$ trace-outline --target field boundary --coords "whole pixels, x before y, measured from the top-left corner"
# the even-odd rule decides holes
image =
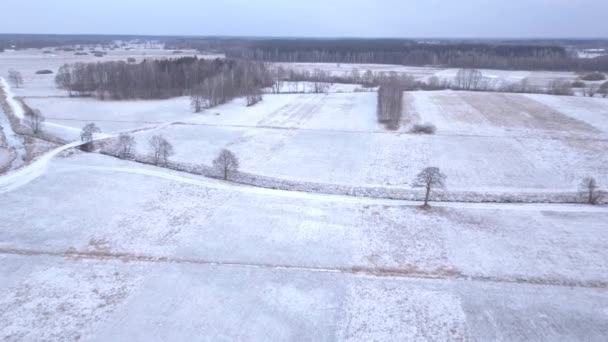
[[[0,255],[14,255],[28,257],[43,256],[81,260],[86,260],[134,262],[185,264],[247,268],[287,270],[294,270],[298,271],[361,275],[382,278],[388,277],[397,278],[427,279],[442,280],[463,280],[467,281],[501,283],[587,288],[608,289],[608,281],[600,280],[579,280],[568,278],[545,277],[517,275],[513,276],[499,276],[467,275],[456,269],[448,267],[440,267],[434,270],[427,271],[416,268],[375,267],[363,266],[331,267],[265,263],[259,262],[215,261],[197,258],[162,256],[124,252],[113,252],[106,250],[91,250],[79,251],[72,247],[64,251],[56,251],[22,248],[0,247]]]

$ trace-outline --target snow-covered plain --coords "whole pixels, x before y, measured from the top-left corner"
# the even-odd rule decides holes
[[[143,171],[157,169],[98,155],[78,154],[53,160],[47,173],[30,183],[0,196],[0,279],[0,336],[6,340],[253,340],[386,341],[421,340],[545,340],[566,339],[600,341],[607,332],[608,304],[605,287],[608,282],[608,210],[580,205],[561,211],[560,206],[516,205],[502,210],[500,205],[475,206],[456,204],[427,212],[400,201],[359,202],[321,195],[301,197],[251,193],[236,185],[221,189],[113,170],[120,167]],[[200,177],[185,174],[194,181]]]
[[[452,81],[456,75],[459,69],[453,68],[421,67],[394,65],[366,64],[356,64],[314,63],[274,63],[275,65],[298,71],[308,71],[321,70],[336,76],[350,75],[355,68],[362,76],[367,70],[377,73],[388,73],[393,72],[409,74],[418,80],[425,81],[432,77]],[[558,80],[575,81],[579,76],[574,72],[534,71],[497,70],[489,69],[480,69],[485,79],[493,85],[509,84],[516,83],[525,78],[529,80],[530,85],[542,87],[547,86],[551,81]]]
[[[103,57],[94,57],[88,49],[84,51],[89,55],[75,55],[76,51],[57,51],[50,49],[42,49],[8,50],[0,53],[0,76],[6,76],[10,68],[20,71],[24,80],[24,87],[13,90],[17,96],[37,96],[41,97],[54,96],[67,96],[66,92],[55,87],[54,78],[61,65],[79,62],[125,61],[130,57],[134,58],[139,62],[144,59],[167,58],[173,58],[196,55],[200,58],[220,58],[220,55],[204,55],[192,50],[184,50],[176,54],[171,50],[165,50],[158,47],[154,48],[139,46],[129,50],[123,48],[114,50],[97,48],[96,51],[103,51],[108,54]],[[52,70],[54,74],[35,74],[38,70]],[[47,50],[51,53],[43,53]]]
[[[608,209],[604,206],[545,204],[437,203],[431,211],[419,209],[416,202],[280,190],[247,186],[67,149],[74,144],[54,149],[24,168],[0,177],[0,341],[182,341],[604,341],[608,333]],[[603,99],[449,91],[405,93],[401,128],[390,132],[375,120],[375,93],[357,93],[349,86],[334,87],[331,94],[267,94],[262,103],[246,108],[242,99],[193,115],[186,97],[160,101],[100,101],[65,97],[52,87],[52,76],[45,76],[13,91],[48,117],[45,132],[67,140],[77,139],[82,125],[93,121],[106,133],[133,131],[139,155],[148,154],[148,138],[161,133],[173,143],[177,154],[171,160],[193,165],[209,165],[220,149],[229,148],[239,155],[242,170],[263,176],[328,184],[409,189],[415,174],[425,166],[439,166],[448,176],[448,191],[573,191],[582,177],[595,176],[601,185],[608,184],[608,101]],[[22,63],[22,71],[44,69],[44,58],[56,58],[34,51],[0,53],[0,68],[10,68],[6,61]],[[426,122],[437,125],[437,134],[428,136],[409,133],[412,125]],[[451,71],[420,68],[420,77]],[[115,58],[126,58],[131,52],[115,52]],[[516,72],[501,77],[516,79],[524,74]]]
[[[553,96],[471,92],[435,91],[406,93],[401,129],[389,132],[375,120],[375,93],[293,94],[266,95],[264,101],[250,108],[240,100],[197,114],[191,113],[186,97],[164,101],[140,101],[96,102],[90,99],[27,99],[28,104],[43,111],[51,122],[71,126],[77,130],[89,121],[95,122],[105,131],[128,130],[169,120],[177,121],[163,128],[136,135],[138,154],[145,155],[149,153],[148,141],[152,135],[161,134],[174,144],[176,153],[172,160],[184,163],[209,165],[220,149],[229,148],[239,156],[243,171],[264,176],[291,180],[356,186],[409,187],[416,173],[426,166],[439,166],[448,176],[450,189],[489,191],[576,191],[579,180],[588,176],[596,177],[602,185],[608,183],[608,100]],[[438,127],[435,135],[419,135],[408,132],[413,124],[429,122]]]

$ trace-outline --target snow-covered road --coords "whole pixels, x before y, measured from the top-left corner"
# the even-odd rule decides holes
[[[25,162],[25,156],[26,154],[24,144],[13,130],[7,115],[0,106],[0,127],[2,130],[7,141],[8,147],[14,149],[16,156],[11,165],[10,169],[13,170],[22,166]],[[14,98],[14,95],[11,91],[10,87],[4,78],[0,77],[0,87],[4,91],[7,103],[11,108],[16,117],[19,119],[23,119],[23,112],[21,107]]]

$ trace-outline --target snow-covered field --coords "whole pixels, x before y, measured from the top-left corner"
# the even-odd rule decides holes
[[[186,97],[155,101],[104,101],[66,97],[53,87],[52,76],[30,76],[49,59],[58,67],[74,53],[51,55],[34,50],[0,53],[0,74],[11,65],[25,73],[26,87],[12,91],[46,116],[45,133],[67,140],[77,140],[84,124],[94,122],[107,134],[128,131],[136,138],[138,155],[149,154],[148,139],[160,133],[175,146],[173,161],[191,165],[208,165],[223,147],[238,154],[242,171],[274,179],[318,184],[321,192],[303,192],[247,186],[70,149],[79,142],[61,147],[39,144],[40,152],[52,149],[32,163],[0,177],[0,340],[10,341],[604,341],[608,333],[608,207],[572,204],[436,203],[431,211],[418,208],[418,202],[322,193],[323,186],[374,187],[392,190],[410,189],[414,176],[425,166],[439,166],[448,176],[448,190],[487,193],[542,193],[575,191],[582,177],[594,176],[604,188],[608,180],[608,99],[451,91],[405,93],[401,128],[392,132],[376,122],[376,93],[355,92],[355,85],[335,85],[329,94],[268,94],[260,104],[247,108],[242,99],[194,115]],[[112,52],[104,59],[172,53],[153,50]],[[410,133],[412,125],[427,122],[438,127],[434,136]],[[413,67],[420,78],[452,71]],[[516,80],[527,72],[497,72],[497,77]],[[345,64],[326,68],[353,68]],[[374,66],[378,72],[391,66]]]
[[[20,71],[24,80],[24,87],[13,90],[17,96],[67,96],[66,91],[56,88],[54,83],[55,75],[60,67],[67,63],[85,62],[124,61],[131,57],[139,62],[144,59],[171,58],[196,55],[200,58],[218,58],[223,56],[215,55],[204,55],[192,50],[184,50],[176,54],[171,50],[166,50],[159,48],[149,48],[140,47],[130,50],[124,48],[113,50],[97,48],[96,51],[103,51],[108,54],[103,57],[94,57],[88,49],[84,51],[89,55],[75,55],[76,51],[57,51],[50,49],[30,49],[14,51],[10,50],[0,53],[0,76],[6,77],[9,69],[14,69]],[[51,70],[53,74],[36,75],[37,71],[46,69]],[[47,50],[51,53],[43,53]]]
[[[27,99],[28,105],[43,110],[49,122],[73,127],[73,136],[88,122],[95,122],[106,132],[129,130],[171,121],[175,124],[136,135],[138,153],[142,155],[149,153],[148,141],[152,135],[161,134],[174,144],[176,153],[172,160],[184,163],[209,165],[220,149],[229,148],[239,156],[243,171],[265,176],[292,180],[358,186],[409,187],[416,173],[426,166],[439,166],[448,176],[450,189],[489,191],[502,190],[544,191],[548,190],[575,191],[581,178],[594,176],[603,184],[608,183],[608,100],[602,99],[492,93],[440,91],[406,93],[402,127],[396,132],[388,131],[375,120],[375,93],[294,94],[266,95],[264,101],[250,108],[240,100],[197,114],[190,113],[187,98],[159,101],[130,101],[100,102],[90,99]],[[429,122],[437,127],[436,135],[419,135],[408,132],[413,124]]]
[[[423,67],[419,67],[396,65],[362,64],[356,64],[314,63],[273,63],[276,65],[302,72],[307,71],[322,70],[336,76],[341,76],[352,73],[355,68],[361,75],[368,70],[377,73],[387,73],[391,72],[406,73],[411,75],[418,80],[425,81],[434,76],[440,79],[453,80],[459,69],[451,68]],[[518,82],[525,78],[529,79],[529,84],[542,87],[555,80],[564,80],[573,81],[577,79],[578,75],[574,72],[532,71],[496,70],[491,69],[480,69],[485,79],[494,83],[494,85],[509,84]]]
[[[181,174],[190,183],[141,174],[153,168],[98,155],[78,154],[53,160],[47,173],[30,183],[0,196],[0,275],[0,336],[6,340],[124,340],[328,340],[364,341],[375,340],[546,340],[565,339],[601,341],[607,332],[608,304],[605,287],[608,280],[608,212],[603,208],[551,205],[448,205],[427,213],[406,202],[369,201],[362,203],[338,196],[300,195],[284,192],[253,193],[238,185],[214,189],[214,181]]]

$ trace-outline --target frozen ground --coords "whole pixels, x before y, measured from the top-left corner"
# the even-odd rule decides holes
[[[406,93],[401,129],[395,132],[388,131],[375,120],[376,99],[373,93],[296,94],[266,95],[264,101],[254,107],[245,107],[241,99],[199,114],[191,114],[186,98],[162,101],[95,102],[89,99],[28,99],[28,104],[43,111],[51,123],[72,126],[75,134],[87,122],[94,121],[107,132],[157,124],[162,121],[172,120],[176,123],[147,133],[136,134],[138,153],[149,153],[148,139],[155,134],[162,134],[174,144],[176,153],[172,160],[185,163],[209,165],[220,149],[229,148],[239,155],[243,171],[270,177],[322,183],[409,188],[416,173],[426,166],[439,166],[448,176],[450,189],[489,191],[509,190],[540,191],[550,190],[573,191],[583,177],[594,176],[603,184],[607,184],[608,100],[602,99],[492,93],[440,91]],[[429,136],[408,133],[413,124],[429,122],[437,126],[437,134]]]
[[[568,340],[601,341],[608,332],[608,298],[606,294],[608,255],[608,212],[605,208],[547,205],[447,205],[425,213],[408,202],[354,199],[337,196],[301,195],[276,191],[252,192],[243,187],[157,169],[98,155],[78,154],[53,160],[47,173],[28,184],[0,195],[0,315],[0,336],[7,341],[36,340],[290,340],[349,341],[458,340],[539,341]],[[156,170],[191,181],[178,181],[143,173]]]
[[[27,166],[0,179],[0,340],[13,341],[233,341],[604,341],[608,333],[608,207],[603,206],[540,204],[436,203],[432,211],[420,210],[414,202],[297,192],[251,187],[66,149],[74,144],[54,149]],[[594,175],[602,185],[607,183],[608,100],[583,98],[443,91],[406,93],[401,129],[389,132],[375,120],[375,93],[350,93],[269,95],[257,106],[245,107],[241,99],[199,114],[191,114],[186,97],[164,101],[99,102],[89,99],[27,97],[26,102],[48,116],[45,131],[72,140],[86,122],[96,122],[105,133],[136,129],[139,154],[148,153],[147,139],[160,132],[176,146],[175,161],[208,165],[222,147],[236,151],[245,171],[268,176],[325,183],[409,188],[413,177],[423,166],[439,166],[448,176],[448,188],[491,192],[506,190],[529,191],[573,190],[582,176]],[[430,121],[439,128],[433,137],[408,133],[412,124]]]
[[[148,141],[153,134],[162,134],[174,144],[176,153],[172,160],[184,163],[209,165],[220,149],[229,148],[239,156],[243,171],[270,177],[301,181],[359,186],[409,187],[416,173],[428,166],[438,166],[449,176],[449,188],[454,190],[491,191],[515,190],[532,191],[574,191],[583,177],[594,176],[603,184],[608,183],[608,125],[608,100],[602,99],[493,93],[439,91],[435,92],[411,92],[406,94],[401,128],[395,132],[388,131],[375,120],[376,97],[374,93],[295,94],[266,95],[264,101],[250,108],[240,100],[197,114],[191,113],[187,98],[159,101],[117,101],[101,102],[90,99],[27,99],[29,106],[41,109],[48,119],[48,123],[73,127],[64,137],[74,139],[82,126],[93,121],[105,132],[115,132],[157,125],[162,122],[175,122],[159,129],[136,135],[138,153],[145,156],[149,151]],[[430,136],[409,133],[413,124],[429,122],[437,126],[437,133]]]

